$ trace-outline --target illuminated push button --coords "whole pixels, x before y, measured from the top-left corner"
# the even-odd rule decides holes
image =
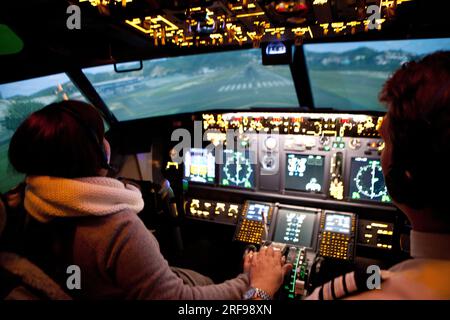
[[[190,206],[190,212],[193,214],[197,213],[198,208],[199,210],[200,205],[200,201],[196,199],[192,199]]]
[[[221,215],[219,214],[224,213],[225,209],[225,204],[223,203],[217,203],[216,205],[215,212],[213,212],[217,215]]]
[[[238,206],[236,205],[230,205],[228,212],[228,216],[231,217],[232,217],[238,213]]]

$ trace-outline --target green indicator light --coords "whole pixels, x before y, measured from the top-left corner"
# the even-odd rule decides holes
[[[182,182],[182,188],[184,192],[188,191],[188,187],[189,185],[187,180],[185,179],[183,179]]]

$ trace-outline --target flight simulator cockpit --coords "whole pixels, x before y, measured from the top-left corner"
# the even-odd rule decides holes
[[[416,1],[381,1],[381,16],[373,20],[366,10],[370,5],[379,5],[380,1],[185,1],[129,1],[75,1],[82,11],[81,30],[63,30],[41,44],[31,40],[34,31],[18,26],[2,13],[0,21],[22,36],[25,46],[19,53],[0,55],[1,66],[16,62],[16,72],[2,74],[0,82],[0,192],[6,193],[25,178],[7,166],[8,145],[15,129],[28,115],[52,102],[71,99],[90,102],[103,114],[112,150],[110,176],[133,182],[140,186],[145,202],[142,219],[161,244],[161,251],[171,264],[200,271],[216,281],[230,279],[241,271],[243,250],[268,245],[278,248],[293,267],[276,296],[280,299],[304,299],[317,287],[337,276],[372,265],[385,269],[409,257],[409,220],[394,204],[386,186],[381,164],[381,155],[385,147],[380,131],[386,109],[377,99],[383,84],[402,64],[440,50],[450,50],[450,38],[440,34],[433,37],[416,32],[407,39],[401,36],[404,21],[394,15],[396,9],[399,16]],[[85,42],[96,49],[89,53],[71,45],[66,53],[65,35],[76,44]],[[161,186],[171,190],[161,206],[159,198]],[[44,54],[53,59],[46,62]]]

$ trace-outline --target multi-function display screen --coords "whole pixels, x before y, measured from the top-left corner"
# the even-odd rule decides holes
[[[285,189],[319,193],[323,193],[324,171],[324,164],[325,160],[324,156],[316,155],[292,154],[287,154],[286,161],[285,184]]]
[[[278,212],[277,219],[276,230],[272,241],[307,247],[311,247],[312,243],[312,239],[316,217],[316,213],[311,211],[296,209],[281,208]]]
[[[366,200],[382,202],[390,202],[391,200],[386,187],[380,161],[379,159],[370,159],[363,157],[356,157],[351,159],[350,181],[349,188],[349,194],[351,199],[356,200]]]
[[[205,149],[193,148],[188,151],[185,156],[184,163],[185,167],[184,177],[188,180],[193,182],[204,183],[215,183],[215,158],[213,154],[209,151]]]
[[[250,152],[246,151],[242,151],[224,150],[223,164],[220,165],[220,186],[228,186],[244,188],[253,189],[255,184],[255,176],[256,166],[253,162],[250,156]]]
[[[268,216],[270,208],[271,207],[267,204],[262,203],[250,202],[248,206],[248,209],[245,215],[245,216],[248,220],[259,221],[263,221],[263,216],[267,224],[268,220]]]
[[[340,233],[346,234],[350,234],[351,226],[351,216],[347,215],[340,214],[334,213],[327,213],[325,219],[325,231]]]

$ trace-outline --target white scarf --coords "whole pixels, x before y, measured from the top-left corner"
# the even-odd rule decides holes
[[[134,186],[129,184],[126,185],[116,179],[104,177],[91,177],[72,179],[44,176],[31,176],[26,179],[26,187],[24,205],[28,213],[40,222],[47,222],[56,217],[104,216],[114,214],[126,210],[138,213],[143,209],[144,204],[140,190]]]

